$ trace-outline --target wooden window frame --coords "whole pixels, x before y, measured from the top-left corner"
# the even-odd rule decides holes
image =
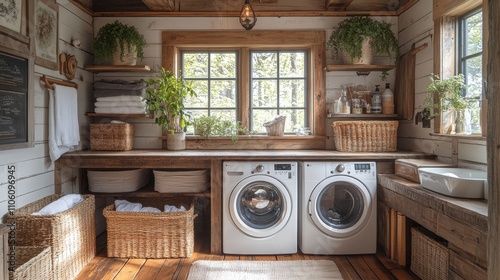
[[[479,0],[434,0],[433,5],[434,35],[435,40],[434,47],[434,64],[433,73],[437,74],[441,77],[448,77],[456,74],[457,65],[456,44],[456,23],[457,17],[472,11],[482,6],[483,12],[483,62],[487,61],[488,53],[488,5],[487,1]],[[483,95],[482,101],[481,114],[481,126],[482,136],[486,136],[487,118],[487,101]],[[443,134],[441,130],[441,117],[439,116],[434,119],[434,133]],[[487,68],[486,70],[487,63],[483,63],[483,80],[486,80]],[[437,102],[437,96],[434,101]]]
[[[325,41],[326,35],[324,30],[315,30],[311,31],[184,31],[163,31],[162,36],[162,65],[165,69],[176,72],[180,69],[180,49],[199,48],[240,48],[240,61],[241,70],[239,75],[249,77],[249,69],[248,60],[241,60],[241,57],[249,56],[250,48],[268,49],[287,48],[299,48],[308,50],[308,60],[309,76],[307,104],[308,104],[308,122],[311,129],[312,136],[257,137],[253,136],[248,140],[254,142],[262,142],[258,144],[251,144],[247,141],[237,141],[245,144],[237,146],[231,143],[231,148],[255,148],[262,147],[266,149],[324,149],[326,145],[326,109],[325,68],[326,64],[325,51],[326,46]],[[249,120],[249,92],[249,80],[243,79],[238,88],[242,94],[237,107],[245,110],[238,110],[238,119]],[[190,145],[188,140],[187,148],[204,149],[212,149],[217,148],[224,149],[228,148],[226,139],[211,139],[209,143],[198,144],[194,146]],[[200,138],[195,141],[201,142]]]

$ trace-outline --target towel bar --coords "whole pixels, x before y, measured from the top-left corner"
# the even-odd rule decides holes
[[[72,87],[78,89],[78,84],[61,80],[49,78],[47,76],[43,75],[44,76],[40,77],[40,80],[44,82],[46,87],[49,89],[55,90],[52,84],[57,84]]]

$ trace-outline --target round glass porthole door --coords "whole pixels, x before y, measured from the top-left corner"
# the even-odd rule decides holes
[[[310,198],[310,209],[311,216],[315,224],[326,234],[336,237],[343,237],[351,235],[359,231],[366,223],[371,207],[371,200],[369,192],[363,184],[359,181],[350,177],[344,176],[335,176],[325,180],[316,186]]]
[[[291,214],[291,200],[290,195],[285,187],[278,181],[271,177],[260,175],[246,178],[237,185],[231,194],[230,201],[230,213],[233,221],[238,228],[250,236],[259,237],[263,237],[270,236],[276,233],[284,227],[289,219]]]

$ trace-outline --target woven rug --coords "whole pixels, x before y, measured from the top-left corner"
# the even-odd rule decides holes
[[[188,280],[288,280],[292,279],[297,280],[302,279],[327,280],[339,280],[343,279],[337,267],[333,261],[323,260],[308,260],[286,261],[210,261],[200,260],[193,263],[189,272]]]

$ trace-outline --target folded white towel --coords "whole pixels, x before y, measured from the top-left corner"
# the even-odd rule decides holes
[[[179,208],[175,207],[177,206],[169,205],[165,205],[164,208],[164,212],[175,212],[186,211],[186,208],[183,206],[182,206]]]
[[[95,113],[103,113],[122,114],[145,114],[146,112],[145,108],[143,107],[98,107],[96,108],[95,109]]]
[[[158,208],[152,207],[142,207],[140,210],[140,212],[161,212]]]
[[[145,108],[146,106],[145,102],[143,101],[98,101],[94,103],[95,107],[141,107]]]
[[[142,101],[143,99],[143,97],[139,96],[133,96],[121,95],[119,96],[101,97],[96,98],[96,101],[100,102],[125,101]]]
[[[131,212],[139,212],[142,208],[142,204],[140,203],[133,203],[126,200],[116,200],[115,203],[115,207],[116,211]]]
[[[79,144],[80,138],[79,129],[78,114],[77,93],[76,88],[54,84],[54,89],[53,93],[49,93],[49,154],[52,161],[56,160],[63,154]]]
[[[72,208],[73,207],[84,200],[81,194],[68,194],[50,203],[44,207],[39,211],[32,214],[33,215],[37,216],[42,215],[52,215],[57,214]]]

